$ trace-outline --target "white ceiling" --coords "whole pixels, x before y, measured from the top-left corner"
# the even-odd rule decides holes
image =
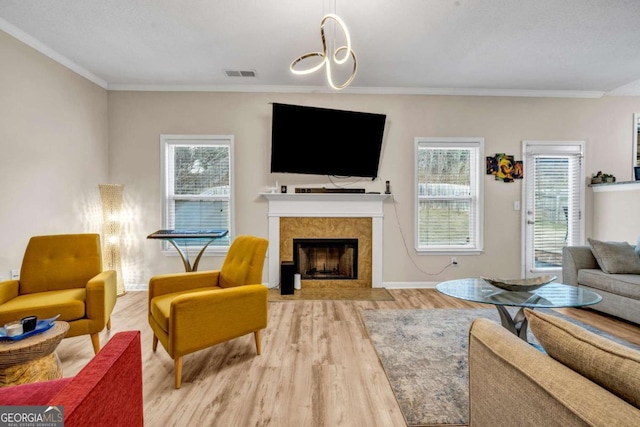
[[[348,26],[358,61],[358,72],[351,86],[343,91],[352,93],[465,94],[598,97],[604,95],[640,95],[640,0],[207,0],[0,0],[0,28],[104,87],[113,90],[194,90],[229,91],[329,92],[324,71],[305,76],[292,75],[288,65],[304,53],[321,50],[319,25],[324,13],[337,13]],[[226,70],[255,70],[256,78],[226,77]],[[340,40],[339,32],[329,30],[328,37]],[[338,69],[336,79],[343,77]]]

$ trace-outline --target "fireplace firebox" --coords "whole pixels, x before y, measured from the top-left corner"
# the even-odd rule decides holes
[[[324,280],[354,280],[358,278],[358,239],[346,239],[306,238],[304,239],[293,239],[293,254],[295,269],[301,276],[302,279]]]

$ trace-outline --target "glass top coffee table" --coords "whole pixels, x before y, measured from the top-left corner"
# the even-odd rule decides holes
[[[531,291],[513,291],[503,290],[494,286],[479,278],[470,278],[447,281],[440,283],[435,287],[439,292],[452,297],[469,301],[495,305],[499,313],[502,325],[523,340],[527,341],[527,320],[524,314],[523,308],[545,308],[582,307],[596,304],[603,299],[600,295],[592,291],[574,286],[557,283],[551,283]],[[513,317],[506,307],[508,306],[521,307]]]

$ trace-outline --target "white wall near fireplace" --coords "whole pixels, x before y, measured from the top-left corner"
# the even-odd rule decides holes
[[[269,201],[268,218],[269,246],[268,251],[268,267],[269,287],[275,287],[279,285],[280,263],[280,217],[365,217],[372,218],[372,287],[383,287],[382,273],[383,259],[383,201],[391,195],[386,194],[334,193],[264,193],[260,195],[264,197]]]

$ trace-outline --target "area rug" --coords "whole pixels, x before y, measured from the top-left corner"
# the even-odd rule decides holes
[[[386,288],[363,288],[351,289],[347,288],[337,289],[313,288],[303,288],[299,290],[295,290],[294,294],[290,295],[280,295],[279,289],[270,289],[268,294],[270,302],[287,301],[326,301],[331,300],[350,301],[396,301]]]
[[[468,330],[474,318],[483,317],[501,323],[496,309],[426,309],[422,310],[361,310],[362,317],[408,426],[437,426],[468,425],[468,366],[467,362]],[[600,335],[634,348],[639,347],[557,312],[550,310],[540,310],[559,316]],[[535,337],[529,332],[529,341],[536,343]]]

